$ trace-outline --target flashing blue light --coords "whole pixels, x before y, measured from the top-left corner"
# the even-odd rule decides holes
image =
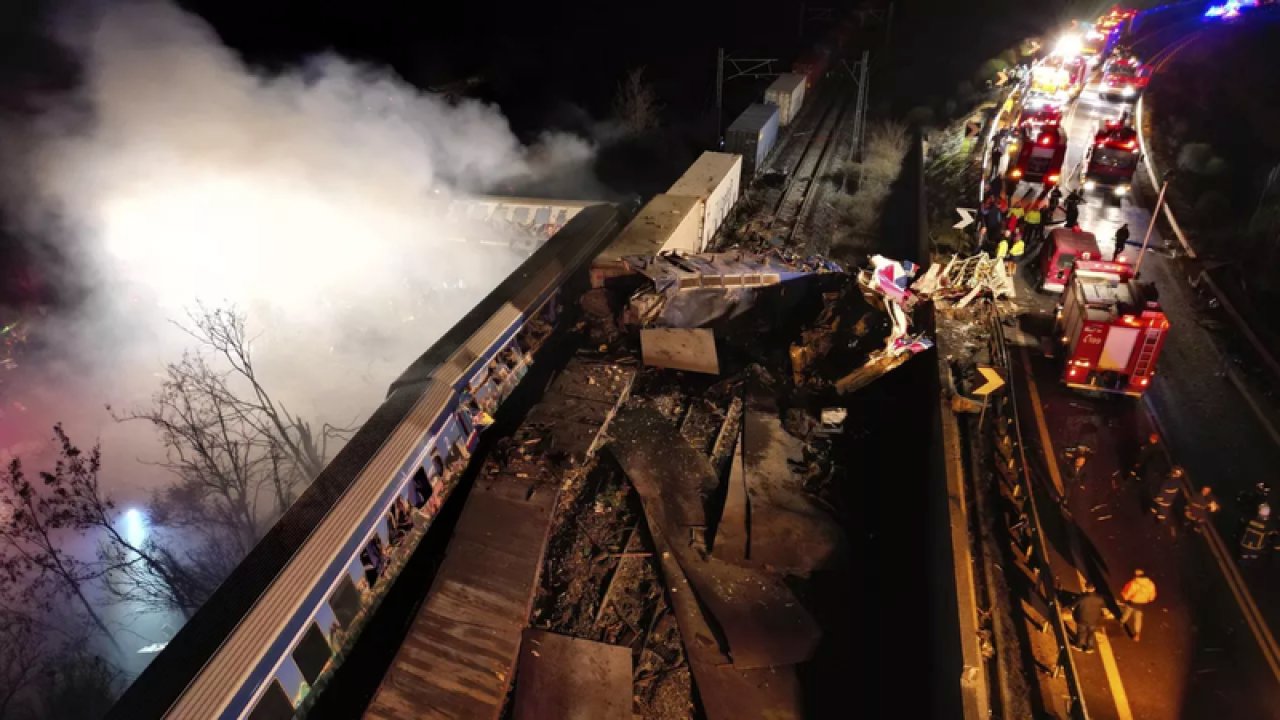
[[[1238,17],[1242,9],[1248,8],[1258,7],[1258,0],[1228,0],[1225,4],[1211,6],[1204,12],[1204,17],[1230,19]]]

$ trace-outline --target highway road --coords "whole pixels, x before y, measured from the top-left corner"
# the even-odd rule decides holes
[[[1143,400],[1090,398],[1068,390],[1059,383],[1060,359],[1045,357],[1039,348],[1020,348],[1022,416],[1036,444],[1047,508],[1065,492],[1065,510],[1045,519],[1052,548],[1054,572],[1067,603],[1088,577],[1111,600],[1136,568],[1142,568],[1159,584],[1160,598],[1147,616],[1141,642],[1133,642],[1114,620],[1107,622],[1098,654],[1078,656],[1091,718],[1275,717],[1280,699],[1280,653],[1271,628],[1280,627],[1280,558],[1241,569],[1235,560],[1238,530],[1245,511],[1234,498],[1258,480],[1272,481],[1280,449],[1224,371],[1226,359],[1188,277],[1187,261],[1156,228],[1141,267],[1141,279],[1154,282],[1172,326],[1153,387]],[[1214,532],[1199,534],[1179,523],[1158,524],[1148,510],[1149,493],[1168,462],[1142,483],[1123,477],[1141,438],[1154,429],[1162,433],[1170,460],[1186,467],[1190,486],[1211,485],[1224,509],[1214,518]],[[1080,215],[1080,225],[1097,236],[1104,255],[1111,255],[1115,230],[1127,222],[1132,238],[1122,257],[1134,264],[1151,216],[1140,200],[1089,195]],[[1100,120],[1118,117],[1125,106],[1099,99],[1095,86],[1088,86],[1063,118],[1070,140],[1066,168],[1076,168]],[[1030,291],[1031,273],[1025,270],[1020,280],[1019,321],[1030,334],[1052,338],[1053,298]],[[1082,443],[1095,449],[1082,484],[1066,480],[1063,448]],[[1190,21],[1162,35],[1166,47],[1216,29]]]

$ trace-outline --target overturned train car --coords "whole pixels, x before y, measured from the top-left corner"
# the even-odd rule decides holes
[[[391,386],[387,399],[110,710],[109,718],[250,718],[258,720],[293,717],[306,709],[350,647],[466,468],[479,434],[522,377],[557,324],[565,293],[576,292],[590,260],[613,239],[633,209],[598,204],[583,209],[402,374]]]

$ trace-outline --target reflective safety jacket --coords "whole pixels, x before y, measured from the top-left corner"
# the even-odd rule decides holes
[[[1041,210],[1038,208],[1027,209],[1025,213],[1025,222],[1029,225],[1041,225]]]
[[[1249,522],[1245,529],[1240,542],[1242,549],[1249,551],[1259,552],[1263,550],[1270,532],[1267,522],[1256,517]]]
[[[1143,576],[1131,578],[1122,588],[1121,597],[1125,602],[1140,605],[1151,603],[1156,599],[1157,593],[1155,583],[1148,577]]]
[[[1019,258],[1025,253],[1025,244],[1021,237],[1018,237],[1013,244],[1009,252],[1011,258]]]

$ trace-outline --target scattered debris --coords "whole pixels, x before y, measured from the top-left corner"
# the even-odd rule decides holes
[[[513,714],[514,720],[632,720],[632,655],[626,648],[527,628],[523,634],[522,650],[518,665]]]
[[[643,328],[640,332],[642,358],[644,365],[716,375],[720,372],[713,331],[703,328]]]

